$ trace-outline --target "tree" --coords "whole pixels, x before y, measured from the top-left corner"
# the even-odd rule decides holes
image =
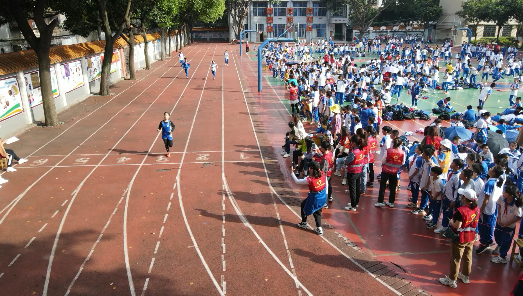
[[[397,1],[389,1],[390,3],[375,20],[375,23],[379,24],[402,25],[408,26],[417,25],[426,25],[431,21],[435,21],[439,19],[443,13],[443,9],[439,4],[439,0],[399,0]]]
[[[40,84],[43,104],[45,122],[46,126],[54,126],[58,124],[58,119],[52,89],[50,69],[50,58],[49,56],[53,32],[58,23],[57,12],[51,9],[49,1],[45,0],[0,0],[0,24],[4,24],[13,22],[17,23],[25,39],[34,51],[38,59]],[[33,21],[39,33],[38,38],[28,22]]]
[[[499,36],[502,28],[515,14],[518,7],[518,0],[488,0],[485,8],[487,13],[486,12],[485,20],[494,22],[498,27],[497,40],[499,40]]]
[[[456,13],[456,14],[462,18],[468,23],[474,25],[474,31],[473,33],[475,37],[477,34],[477,28],[480,22],[486,20],[488,17],[488,12],[487,8],[488,8],[491,1],[489,0],[470,0],[462,3],[462,9]]]
[[[178,3],[179,13],[175,16],[174,22],[179,29],[184,34],[186,43],[190,43],[190,38],[191,38],[187,32],[192,30],[192,27],[196,21],[209,22],[213,22],[219,19],[223,14],[225,10],[225,0],[179,0]]]
[[[228,14],[229,14],[233,24],[232,26],[236,39],[239,40],[241,31],[244,29],[244,25],[252,0],[226,0],[226,7]]]
[[[333,12],[337,12],[344,5],[349,5],[349,18],[353,27],[357,27],[359,32],[359,39],[362,39],[364,35],[368,32],[369,27],[373,24],[374,20],[381,14],[383,10],[390,6],[394,1],[383,1],[382,5],[378,7],[372,1],[366,0],[323,0],[323,2],[329,11]]]

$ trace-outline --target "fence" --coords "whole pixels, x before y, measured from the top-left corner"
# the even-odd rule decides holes
[[[23,130],[29,125],[44,120],[38,65],[37,58],[33,51],[25,51],[5,54],[0,54],[0,138],[5,138]],[[57,112],[61,112],[69,107],[86,99],[93,93],[97,93],[99,90],[105,40],[80,44],[52,47],[50,55],[51,61],[51,79],[54,98]],[[128,74],[128,44],[121,38],[115,41],[109,81],[111,85],[121,80]],[[161,53],[161,43],[159,34],[147,34],[149,59],[151,63],[160,59]],[[144,40],[139,34],[135,38],[134,63],[137,71],[145,67]],[[184,44],[184,34],[173,34],[166,42],[166,51],[169,52],[169,41],[171,50],[175,51],[177,43]]]

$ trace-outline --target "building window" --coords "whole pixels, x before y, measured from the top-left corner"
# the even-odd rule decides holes
[[[267,2],[254,2],[252,3],[253,7],[253,16],[263,16],[261,17],[268,15],[266,14],[267,10],[268,4]]]
[[[468,27],[471,31],[472,32],[472,36],[470,37],[476,37],[477,33],[477,26],[473,25],[469,25]]]
[[[285,32],[286,28],[286,24],[274,24],[274,36],[277,37],[278,37]],[[286,36],[281,36],[284,37]]]
[[[313,30],[317,31],[316,32],[316,37],[326,37],[326,24],[313,24]]]
[[[502,37],[510,37],[511,35],[512,30],[512,26],[508,25],[510,26],[503,26],[502,29]]]
[[[305,38],[306,36],[306,26],[308,25],[304,24],[299,24],[298,33],[298,37],[301,38]]]
[[[327,10],[324,6],[323,8],[323,3],[320,3],[317,2],[313,3],[313,16],[326,16],[327,12]]]
[[[274,9],[273,10],[274,16],[286,16],[287,14],[286,10],[287,6],[287,2],[283,1],[282,1],[278,4],[279,3],[274,3],[273,6]]]
[[[248,30],[249,28],[248,29],[248,24],[244,24],[244,30]],[[249,33],[245,33],[244,36],[245,38],[249,38]]]
[[[257,24],[257,31],[260,32],[264,32],[265,30],[264,24]]]
[[[306,16],[307,3],[309,3],[306,1],[294,1],[293,4],[293,16]]]
[[[347,17],[346,10],[346,4],[338,3],[337,2],[335,8],[333,12],[331,12],[332,17],[341,17],[345,18]]]
[[[490,25],[488,26],[484,26],[483,37],[495,37],[496,35],[496,26]]]

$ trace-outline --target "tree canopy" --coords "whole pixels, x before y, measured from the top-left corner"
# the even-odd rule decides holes
[[[413,25],[418,24],[423,25],[427,24],[431,21],[436,21],[443,15],[443,9],[439,4],[439,0],[399,0],[397,1],[387,1],[391,2],[389,6],[385,8],[381,14],[376,18],[375,23],[379,25]]]

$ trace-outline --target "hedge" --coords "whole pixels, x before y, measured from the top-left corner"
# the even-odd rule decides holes
[[[477,43],[488,44],[496,43],[502,46],[512,46],[518,43],[517,39],[513,37],[499,37],[498,41],[496,37],[483,37],[483,38],[476,40],[472,40],[471,43],[475,45],[479,44]]]

